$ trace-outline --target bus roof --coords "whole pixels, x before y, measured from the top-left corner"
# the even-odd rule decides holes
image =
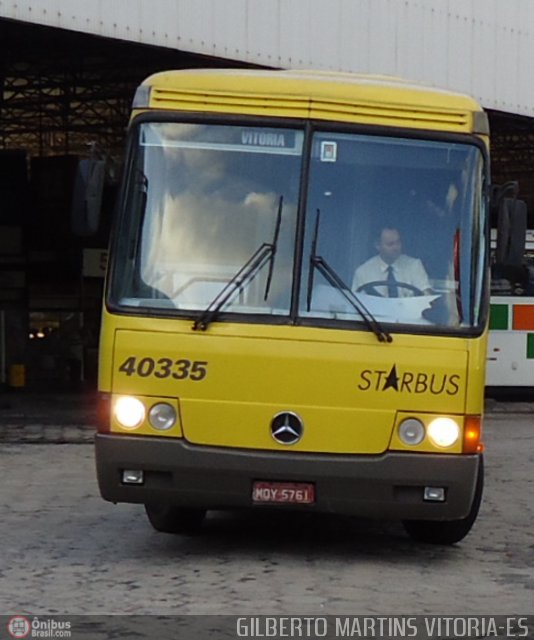
[[[368,124],[487,134],[487,122],[479,104],[469,96],[410,82],[399,78],[335,72],[296,70],[190,69],[159,72],[147,78],[142,84],[134,102],[134,108],[153,108],[203,112],[228,113],[357,122]]]

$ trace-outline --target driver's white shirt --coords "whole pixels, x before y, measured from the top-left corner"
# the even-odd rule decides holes
[[[392,264],[394,277],[400,283],[405,283],[416,287],[423,292],[432,288],[421,260],[403,254]],[[355,293],[359,287],[368,283],[379,281],[384,282],[388,276],[387,270],[390,265],[383,261],[379,254],[368,260],[356,269],[352,284],[352,289]],[[410,297],[415,295],[413,291],[399,286],[398,291],[399,297]],[[387,286],[375,286],[377,292],[387,298]]]

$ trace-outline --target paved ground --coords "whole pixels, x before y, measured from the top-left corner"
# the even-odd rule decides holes
[[[47,443],[66,444],[88,443],[93,441],[96,419],[97,395],[95,391],[65,394],[41,394],[22,391],[17,393],[0,393],[0,442],[17,443],[23,442],[40,444]]]
[[[398,523],[379,523],[351,519],[258,511],[254,513],[210,513],[203,531],[198,537],[170,536],[152,531],[140,505],[111,505],[100,498],[96,484],[93,446],[32,444],[1,444],[0,455],[2,478],[0,485],[0,599],[6,612],[21,614],[237,614],[241,615],[282,614],[300,615],[399,614],[525,614],[532,609],[534,587],[533,500],[534,429],[529,415],[499,413],[488,415],[485,434],[487,483],[481,511],[472,533],[461,544],[444,548],[410,542]],[[139,637],[133,634],[104,637],[127,638]]]

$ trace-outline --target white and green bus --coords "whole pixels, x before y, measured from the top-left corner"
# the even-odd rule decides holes
[[[488,343],[486,384],[489,389],[534,388],[534,230],[529,228],[526,232],[526,238],[518,264],[499,269],[494,269],[492,274],[491,295],[490,327]],[[496,249],[496,230],[492,230],[492,250]]]

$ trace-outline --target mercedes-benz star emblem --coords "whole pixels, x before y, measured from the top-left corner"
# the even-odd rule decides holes
[[[294,444],[301,439],[303,431],[303,423],[299,416],[291,412],[282,412],[275,415],[271,423],[271,432],[272,436],[278,443],[286,445]]]

